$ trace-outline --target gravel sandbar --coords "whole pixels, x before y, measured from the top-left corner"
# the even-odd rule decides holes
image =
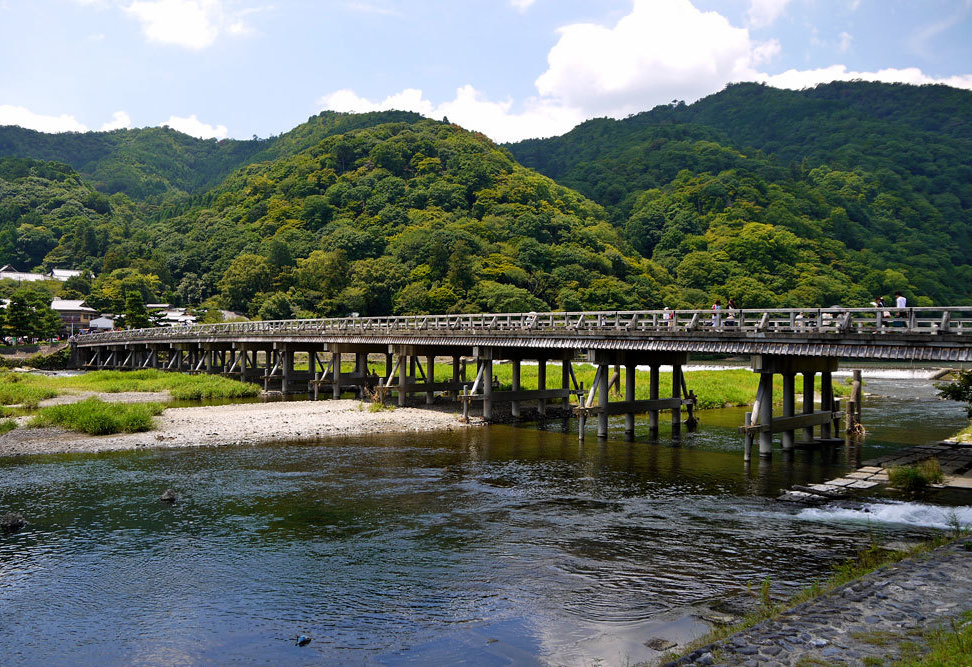
[[[432,409],[407,408],[370,412],[367,405],[355,400],[254,403],[168,409],[157,419],[158,429],[144,433],[90,436],[55,428],[27,428],[22,426],[0,436],[0,455],[117,451],[151,447],[156,448],[261,444],[282,441],[311,441],[327,437],[361,435],[372,433],[442,430],[450,430],[463,427],[457,415],[450,412]]]

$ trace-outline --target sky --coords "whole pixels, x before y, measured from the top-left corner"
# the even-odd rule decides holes
[[[322,110],[351,111],[406,109],[482,132],[499,142],[562,134],[587,118],[622,117],[679,99],[690,103],[738,81],[759,81],[773,86],[798,89],[840,79],[940,83],[972,90],[972,0],[493,0],[0,0],[0,125],[18,125],[47,132],[101,130],[166,125],[195,136],[216,139],[266,137],[285,132]]]

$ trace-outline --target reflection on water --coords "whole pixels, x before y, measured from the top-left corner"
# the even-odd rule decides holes
[[[792,460],[743,465],[739,409],[703,413],[701,430],[673,442],[663,429],[657,442],[623,442],[623,421],[612,422],[612,439],[579,443],[575,431],[500,426],[449,433],[364,436],[316,444],[0,459],[0,510],[17,509],[28,517],[28,530],[0,538],[0,649],[11,663],[349,662],[354,663],[551,663],[634,662],[657,655],[643,645],[648,638],[697,626],[673,623],[690,608],[739,594],[768,576],[778,591],[806,585],[875,536],[909,539],[949,524],[942,509],[878,500],[857,510],[794,508],[773,501],[781,487],[816,482],[847,470],[842,450],[796,452]],[[944,436],[965,422],[963,406],[936,401],[927,381],[873,380],[865,413],[869,453]],[[181,495],[175,506],[161,504],[157,496],[169,486]],[[298,633],[314,637],[307,647],[294,646]]]

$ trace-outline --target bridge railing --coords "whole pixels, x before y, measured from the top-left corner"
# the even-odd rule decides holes
[[[805,334],[868,334],[876,336],[891,334],[939,335],[948,334],[972,335],[972,306],[919,308],[818,308],[784,309],[612,311],[425,315],[379,317],[354,317],[220,323],[84,334],[77,338],[84,343],[140,341],[209,337],[351,334],[369,335],[392,334],[440,334],[516,332],[543,335],[595,335],[599,333],[731,335],[735,333],[753,335],[778,333]]]

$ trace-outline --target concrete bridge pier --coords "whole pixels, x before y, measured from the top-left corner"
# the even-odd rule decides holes
[[[538,362],[538,392],[545,392],[547,388],[546,377],[546,366],[547,362],[546,358],[541,358],[537,360]],[[541,397],[538,401],[538,416],[542,419],[546,417],[546,405],[547,399]]]

